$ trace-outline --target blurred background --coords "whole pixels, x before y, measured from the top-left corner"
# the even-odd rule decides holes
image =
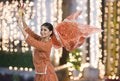
[[[24,2],[26,6],[25,11],[25,18],[26,22],[33,31],[37,34],[39,34],[40,26],[42,23],[46,22],[46,21],[51,23],[55,26],[72,13],[77,12],[75,11],[81,10],[82,12],[77,21],[84,24],[88,24],[94,27],[97,27],[103,29],[104,31],[99,33],[93,34],[88,38],[86,40],[83,45],[79,48],[69,52],[63,48],[58,49],[52,48],[51,55],[51,61],[55,68],[55,70],[59,79],[59,81],[120,81],[120,0],[0,0],[0,81],[34,81],[35,74],[34,69],[34,67],[32,61],[32,52],[33,48],[31,47],[26,43],[22,34],[19,30],[17,21],[16,17],[18,16],[18,12],[19,8],[18,6],[20,2]]]

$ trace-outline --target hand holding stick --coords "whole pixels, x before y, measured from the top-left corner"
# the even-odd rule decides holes
[[[19,19],[20,17],[23,21],[24,15],[24,3],[20,3],[19,14]]]
[[[20,3],[19,13],[19,17],[18,22],[21,23],[21,21],[23,25],[23,29],[26,29],[28,27],[26,23],[25,24],[24,15],[24,3]]]
[[[20,4],[19,12],[17,13],[19,13],[18,22],[19,28],[23,34],[23,35],[26,39],[27,36],[27,34],[25,30],[25,29],[27,26],[25,22],[23,21],[24,15],[24,4]],[[22,27],[21,23],[22,21],[23,25]],[[25,27],[25,25],[26,25],[26,26]]]

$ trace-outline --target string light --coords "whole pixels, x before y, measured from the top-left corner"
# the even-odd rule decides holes
[[[12,70],[14,68],[11,66],[9,66],[9,70]]]
[[[99,40],[99,36],[97,32],[96,34],[92,35],[91,34],[90,41],[90,65],[95,68],[99,67],[98,66],[99,56],[99,54],[101,54],[99,50],[99,44],[100,46]],[[91,9],[90,14],[90,22],[91,20],[90,25],[93,26],[101,28],[99,27],[101,27],[100,16],[103,14],[99,13],[102,11],[100,11],[101,5],[100,7],[101,3],[101,0],[97,1],[91,0],[90,3],[91,7],[90,5],[90,11]]]
[[[85,24],[87,24],[87,16],[88,18],[87,11],[87,2],[89,1],[85,0],[83,1],[79,0],[76,0],[77,6],[76,5],[76,10],[79,11],[81,10],[82,12],[78,19],[78,22]],[[87,51],[88,52],[85,47],[86,47],[87,44],[85,42],[80,49],[82,50],[82,53],[80,53],[81,57],[81,58],[83,58],[78,60],[82,60],[81,63],[79,76],[76,78],[72,77],[71,79],[77,79],[81,77],[82,76],[82,72],[84,68],[84,65],[88,64],[86,62],[86,58],[85,60],[86,56]],[[89,56],[87,59],[89,60]],[[81,54],[82,54],[82,55],[81,55]]]
[[[60,23],[62,20],[62,12],[63,14],[62,9],[62,0],[58,0],[57,4],[58,2],[58,19],[57,23]]]
[[[16,67],[14,67],[14,70],[18,70],[18,68]]]
[[[32,72],[34,70],[32,68],[24,67],[25,68],[21,67],[18,67],[14,66],[16,67],[9,66],[9,70],[16,70],[14,71],[18,70],[23,71],[27,71]]]
[[[30,73],[32,71],[34,70],[31,68],[29,68]]]
[[[116,79],[117,75],[119,75],[119,71],[117,67],[119,66],[119,48],[120,48],[119,44],[118,40],[119,42],[119,37],[116,37],[120,34],[118,33],[120,29],[119,29],[118,25],[119,27],[119,15],[114,15],[116,14],[120,14],[118,11],[120,9],[116,9],[117,7],[118,6],[120,6],[120,5],[118,5],[119,2],[118,0],[118,2],[115,0],[107,0],[106,2],[105,11],[106,9],[105,14],[105,15],[104,19],[105,17],[104,30],[105,28],[104,35],[105,35],[104,42],[106,42],[106,44],[104,44],[105,49],[106,48],[104,52],[105,53],[104,62],[106,65],[105,64],[106,68],[106,73],[109,79]],[[110,20],[112,19],[115,21]]]
[[[2,2],[0,2],[1,12],[0,11],[1,16],[0,16],[2,31],[1,29],[2,33],[2,48],[3,48],[2,50],[4,51],[17,52],[19,49],[14,48],[21,42],[18,42],[18,40],[20,41],[24,39],[24,38],[19,31],[17,23],[17,18],[16,18],[18,14],[18,6],[17,8],[18,4],[18,1],[15,1],[13,0],[11,4],[7,1],[6,0],[5,4]],[[27,12],[28,14],[24,16],[29,17],[31,12],[30,11],[33,5],[31,3],[31,6],[29,6],[29,9],[27,5],[26,8],[27,9],[29,10],[26,10],[26,14]],[[23,51],[29,51],[27,50],[29,49],[25,50]],[[27,48],[28,48],[28,46],[24,47]],[[31,2],[27,2],[28,4]],[[15,43],[14,44],[14,45],[11,44]]]
[[[27,67],[24,68],[25,71],[29,71]]]
[[[29,50],[28,45],[24,40],[24,38],[18,27],[17,21],[18,11],[19,10],[18,5],[18,1],[15,1],[13,0],[11,4],[10,4],[7,0],[5,4],[2,2],[0,2],[0,14],[3,14],[0,17],[1,23],[0,21],[1,25],[1,33],[2,33],[1,35],[2,39],[1,43],[2,45],[1,49],[4,51],[16,52],[20,50],[22,50],[22,52],[25,52]],[[60,22],[62,21],[62,1],[60,0],[53,0],[49,2],[51,3],[46,3],[46,0],[36,0],[33,2],[28,1],[30,0],[26,0],[25,5],[25,20],[28,25],[32,30],[38,33],[39,33],[40,29],[40,25],[45,22],[47,21],[50,22],[55,25]],[[19,49],[20,48],[15,48],[20,44],[20,42],[22,47]],[[20,0],[20,2],[23,2],[23,0]],[[58,15],[58,17],[55,16]],[[13,44],[15,45],[12,45]]]
[[[22,67],[20,67],[20,71],[23,71],[25,69]]]

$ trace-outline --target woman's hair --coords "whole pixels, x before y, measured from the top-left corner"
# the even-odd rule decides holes
[[[40,26],[45,26],[47,28],[51,31],[52,31],[53,34],[53,31],[53,25],[50,23],[46,22],[44,23]],[[50,35],[51,37],[52,35],[52,34]]]

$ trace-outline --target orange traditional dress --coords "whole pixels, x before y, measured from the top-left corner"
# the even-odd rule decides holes
[[[29,29],[31,28],[27,28],[26,31],[28,34],[27,39],[26,37],[26,42],[30,45],[34,47],[33,61],[35,69],[36,74],[35,79],[35,81],[58,81],[58,79],[53,66],[51,63],[50,59],[50,55],[52,44],[52,42],[51,38],[49,41],[42,42],[40,36],[34,33],[34,32]]]

